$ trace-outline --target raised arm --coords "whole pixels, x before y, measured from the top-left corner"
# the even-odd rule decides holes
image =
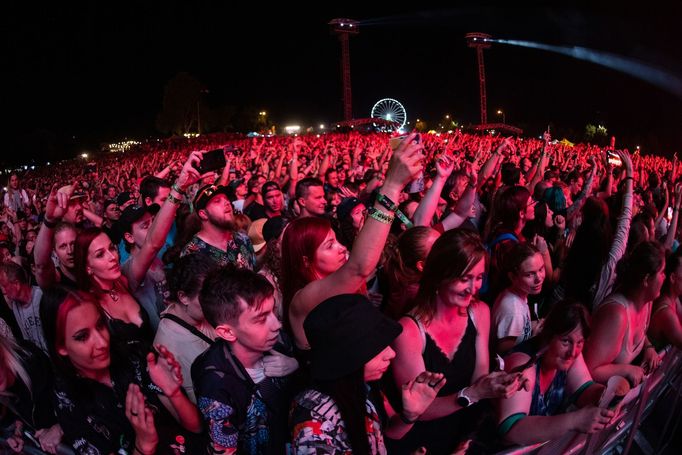
[[[137,288],[144,278],[154,259],[165,243],[168,234],[172,226],[178,206],[187,188],[205,176],[200,176],[195,167],[199,165],[202,156],[202,152],[192,152],[185,163],[179,176],[171,190],[170,197],[166,199],[149,229],[139,253],[131,257],[131,274],[128,278],[132,288]]]
[[[320,302],[335,295],[356,292],[375,269],[378,263],[392,223],[387,219],[393,218],[393,212],[388,213],[387,209],[377,201],[373,208],[378,211],[377,216],[368,216],[356,239],[348,261],[339,269],[325,278],[311,282],[300,292],[300,297],[303,301]],[[399,200],[401,190],[411,179],[415,178],[421,168],[423,145],[412,142],[416,134],[411,134],[401,144],[392,157],[384,186],[381,189],[381,194],[394,202]]]
[[[54,184],[48,197],[45,210],[45,217],[37,236],[33,251],[36,271],[36,279],[39,286],[44,289],[51,287],[57,280],[56,269],[52,260],[51,256],[54,246],[54,229],[65,213],[68,205],[68,201],[73,191],[74,185],[65,187],[65,193],[58,192],[58,184]]]
[[[438,202],[443,188],[448,178],[451,174],[454,168],[454,162],[451,157],[444,155],[437,159],[435,165],[437,173],[430,187],[420,202],[413,216],[414,226],[430,226],[437,208]]]
[[[682,183],[675,184],[674,193],[675,197],[673,210],[672,213],[673,213],[664,244],[664,248],[667,250],[671,250],[674,242],[677,230],[679,218],[679,213],[682,202]]]

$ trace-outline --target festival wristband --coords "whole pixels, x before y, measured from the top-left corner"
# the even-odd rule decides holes
[[[373,207],[370,207],[368,210],[369,217],[375,220],[385,224],[392,224],[395,218],[393,215],[387,213]]]

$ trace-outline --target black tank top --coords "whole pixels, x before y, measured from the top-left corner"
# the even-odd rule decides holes
[[[428,454],[448,454],[452,453],[460,441],[464,440],[474,431],[478,417],[478,406],[474,405],[468,408],[460,410],[448,416],[433,420],[416,422],[410,431],[399,441],[387,440],[387,447],[390,454],[410,454],[421,446],[426,447]],[[438,393],[439,397],[456,394],[460,390],[471,384],[476,362],[476,341],[477,331],[469,313],[465,333],[451,361],[413,316],[409,316],[419,327],[424,334],[425,342],[423,353],[424,366],[427,371],[443,373],[447,381],[446,385]],[[391,382],[396,385],[392,377]]]

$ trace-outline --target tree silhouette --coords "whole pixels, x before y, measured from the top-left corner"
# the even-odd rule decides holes
[[[197,109],[200,109],[201,94],[204,89],[201,83],[191,75],[185,72],[181,72],[172,78],[166,85],[164,89],[164,95],[161,110],[157,116],[156,123],[156,127],[160,132],[178,135],[191,132],[196,132],[197,128],[198,113]]]

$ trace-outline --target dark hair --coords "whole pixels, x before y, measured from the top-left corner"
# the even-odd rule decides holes
[[[631,253],[622,258],[617,265],[617,279],[614,288],[626,294],[637,290],[648,275],[652,275],[665,265],[665,252],[662,246],[656,241],[646,241],[635,246]]]
[[[533,245],[529,243],[515,243],[504,256],[501,266],[501,271],[505,273],[512,273],[516,274],[519,270],[523,262],[536,254],[540,254],[539,250]]]
[[[581,327],[585,340],[589,337],[590,331],[590,316],[586,308],[582,305],[573,301],[566,300],[557,303],[548,314],[544,322],[539,338],[543,345],[548,344],[554,336],[560,336],[565,335],[571,332],[579,326]]]
[[[435,230],[425,226],[416,226],[405,231],[398,237],[395,247],[391,249],[386,264],[385,271],[388,277],[390,293],[389,306],[385,308],[385,313],[391,317],[397,319],[405,314],[406,305],[414,299],[416,293],[414,287],[421,280],[422,272],[417,269],[417,262],[426,260],[430,250],[426,248],[426,240]]]
[[[153,176],[146,176],[142,181],[140,185],[140,194],[141,194],[143,203],[146,205],[145,200],[148,197],[153,200],[158,194],[160,188],[170,188],[171,186],[169,182],[163,179]]]
[[[99,228],[89,228],[82,231],[77,235],[74,250],[74,264],[76,280],[79,289],[89,291],[93,284],[93,281],[87,271],[87,266],[88,250],[90,245],[95,238],[102,234],[107,235],[106,232]]]
[[[351,453],[363,455],[371,454],[366,427],[366,402],[368,395],[367,386],[364,381],[364,369],[362,368],[342,378],[329,381],[316,381],[314,388],[331,397],[339,410],[351,448]]]
[[[427,323],[432,319],[436,312],[435,297],[439,287],[445,282],[460,278],[481,260],[487,260],[487,252],[477,233],[463,229],[453,229],[444,233],[434,243],[426,261],[419,288],[415,301],[416,302],[415,311],[417,316]]]
[[[274,288],[266,278],[248,269],[238,269],[232,266],[227,266],[209,272],[203,283],[199,299],[202,310],[206,319],[214,328],[223,323],[235,321],[243,311],[241,306],[242,302],[248,307],[258,310],[266,298],[273,296]]]
[[[494,205],[492,223],[492,229],[504,228],[512,230],[515,230],[520,220],[520,212],[525,210],[530,198],[530,193],[528,189],[522,186],[513,186],[505,189],[494,201]]]
[[[517,166],[512,163],[504,163],[501,168],[501,177],[503,185],[518,185],[520,180],[521,172]]]
[[[582,210],[583,218],[582,224],[578,227],[572,247],[568,252],[562,274],[563,286],[567,296],[571,297],[584,304],[591,310],[594,294],[594,286],[598,279],[601,269],[607,258],[612,244],[612,232],[608,206],[602,199],[591,197],[586,200]]]
[[[672,252],[666,257],[666,261],[665,272],[666,277],[662,287],[662,293],[667,293],[670,289],[670,278],[677,270],[682,262],[682,249],[677,249],[674,253]]]
[[[307,177],[297,182],[295,189],[295,199],[304,198],[308,196],[309,188],[314,186],[319,187],[325,187],[322,181],[316,178],[311,177]]]
[[[205,278],[209,273],[217,267],[216,263],[208,256],[201,254],[191,254],[184,257],[180,258],[166,274],[171,300],[178,301],[178,292],[182,292],[190,298],[198,295],[201,290],[202,285]]]

